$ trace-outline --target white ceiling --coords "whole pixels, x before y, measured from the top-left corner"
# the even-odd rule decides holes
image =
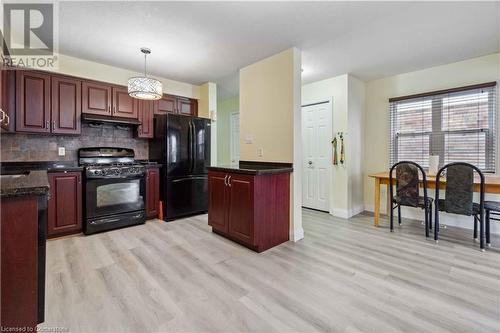
[[[295,45],[302,50],[303,82],[309,82],[350,72],[365,81],[492,53],[500,51],[500,2],[133,2],[71,1],[60,3],[59,29],[60,53],[142,72],[143,58],[139,51],[140,46],[150,47],[153,52],[148,59],[148,67],[153,75],[199,84],[209,81],[230,82],[226,88],[234,91],[235,75],[240,68]]]

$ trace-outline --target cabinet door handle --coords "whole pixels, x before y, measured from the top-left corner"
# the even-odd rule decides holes
[[[226,187],[227,185],[227,179],[228,175],[225,175],[224,181],[225,185]]]
[[[9,115],[4,112],[5,114],[6,121],[5,125],[9,125],[10,123],[10,119]]]
[[[111,106],[108,106],[108,113],[112,114],[111,113]]]
[[[55,130],[56,123],[54,119],[52,122],[52,131],[56,131]]]
[[[1,108],[0,110],[0,122],[3,122],[5,119],[6,114]]]
[[[47,119],[45,126],[46,124],[45,128],[48,129],[49,129],[49,122]]]
[[[231,187],[231,176],[229,176],[228,181],[228,186]]]
[[[113,106],[113,114],[116,113],[116,106]]]

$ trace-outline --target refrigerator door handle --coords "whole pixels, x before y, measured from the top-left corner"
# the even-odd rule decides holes
[[[193,157],[192,146],[192,139],[193,141],[192,134],[192,124],[190,120],[188,123],[189,128],[188,131],[188,141],[189,159],[189,169],[191,174],[192,172],[193,160],[192,155]]]
[[[191,173],[194,170],[196,161],[196,155],[195,151],[196,147],[196,138],[195,125],[191,120],[190,122],[192,130],[192,138],[191,143],[192,147],[191,148],[192,153],[191,160],[192,158]]]

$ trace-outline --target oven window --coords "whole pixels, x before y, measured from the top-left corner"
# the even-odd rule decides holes
[[[141,199],[140,194],[140,180],[138,179],[136,180],[129,181],[122,183],[115,183],[111,184],[101,185],[97,187],[97,206],[98,208],[102,207],[125,204],[138,202]]]

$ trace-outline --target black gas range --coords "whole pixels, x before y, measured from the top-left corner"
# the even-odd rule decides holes
[[[100,147],[96,148],[82,148],[78,150],[79,165],[84,167],[84,220],[83,231],[86,235],[117,228],[140,224],[146,222],[145,207],[145,166],[135,161],[133,149],[121,148]]]

